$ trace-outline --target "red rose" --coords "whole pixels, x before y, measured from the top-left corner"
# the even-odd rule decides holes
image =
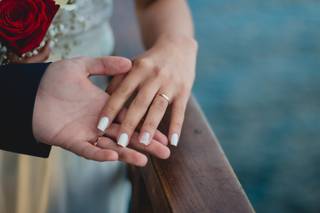
[[[9,50],[19,55],[23,54],[34,49],[38,47],[45,36],[53,18],[57,11],[59,7],[55,4],[54,0],[0,0],[0,41],[6,45]]]

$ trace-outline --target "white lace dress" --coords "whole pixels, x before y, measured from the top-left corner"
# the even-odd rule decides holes
[[[2,174],[0,176],[0,212],[36,213],[41,212],[64,213],[82,212],[109,213],[121,213],[128,212],[129,201],[131,196],[131,186],[126,175],[126,166],[118,162],[107,162],[101,163],[86,160],[59,148],[53,148],[50,155],[49,159],[43,159],[9,153],[0,152],[0,169]],[[71,10],[60,10],[55,18],[53,26],[50,30],[52,40],[54,45],[52,49],[52,53],[49,60],[58,60],[62,58],[67,58],[79,56],[99,56],[112,54],[114,46],[114,40],[112,31],[109,22],[112,11],[112,0],[76,0]],[[106,87],[106,78],[96,78],[92,80],[101,87]],[[7,171],[9,167],[12,171]]]

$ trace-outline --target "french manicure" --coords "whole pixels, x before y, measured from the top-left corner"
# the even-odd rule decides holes
[[[150,143],[150,133],[146,132],[144,132],[140,140],[140,144],[141,143],[145,145],[149,145]]]
[[[178,145],[179,137],[177,133],[173,133],[175,134],[172,134],[171,139],[170,141],[171,145],[176,146]]]
[[[98,129],[103,132],[105,132],[105,131],[107,128],[109,124],[109,118],[107,117],[102,117],[99,121],[97,128]]]
[[[124,133],[123,133],[119,136],[117,144],[123,147],[127,147],[128,143],[129,143],[128,134]]]

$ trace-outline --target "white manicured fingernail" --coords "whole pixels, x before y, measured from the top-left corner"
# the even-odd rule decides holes
[[[107,128],[109,124],[109,118],[107,117],[102,117],[99,122],[97,128],[98,129],[103,132],[105,132],[105,131]]]
[[[146,132],[144,132],[141,138],[140,143],[144,144],[145,145],[149,145],[150,143],[150,133]]]
[[[171,141],[171,145],[176,146],[178,145],[179,138],[178,134],[174,133],[173,135],[172,133],[171,139],[170,143]]]
[[[127,147],[127,146],[129,142],[128,138],[128,134],[124,133],[122,133],[119,137],[117,144],[123,147]]]

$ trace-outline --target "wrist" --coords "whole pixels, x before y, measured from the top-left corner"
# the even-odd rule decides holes
[[[35,98],[34,105],[32,120],[32,127],[33,135],[34,137],[37,141],[46,143],[46,141],[44,137],[43,136],[44,128],[42,120],[44,118],[42,118],[45,113],[44,113],[46,110],[43,103],[43,94],[42,90],[45,77],[48,71],[52,65],[52,64],[53,63],[49,64],[44,73],[39,83]]]
[[[164,34],[160,36],[159,37],[156,42],[156,44],[166,45],[175,46],[178,48],[182,48],[182,49],[186,50],[186,49],[193,52],[197,52],[198,48],[198,43],[196,39],[193,36],[181,34]]]
[[[32,128],[34,137],[37,141],[42,142],[43,140],[41,136],[41,104],[41,99],[40,85],[39,85],[36,97],[35,98],[33,114],[32,121]]]

